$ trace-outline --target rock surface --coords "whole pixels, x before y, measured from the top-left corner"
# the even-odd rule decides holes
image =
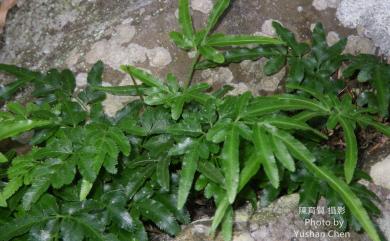
[[[177,1],[125,0],[117,0],[108,2],[104,0],[79,0],[65,1],[43,0],[41,1],[18,1],[18,6],[9,15],[5,32],[1,35],[4,41],[0,43],[0,62],[17,64],[35,69],[47,70],[52,67],[69,68],[76,72],[78,87],[85,87],[85,74],[97,60],[103,60],[106,66],[104,81],[117,86],[126,76],[117,69],[122,64],[131,64],[147,69],[162,78],[170,71],[182,81],[187,75],[188,68],[194,56],[178,49],[169,41],[168,32],[177,29]],[[280,0],[272,1],[250,0],[235,0],[216,31],[234,34],[244,33],[249,34],[257,33],[273,35],[272,20],[279,21],[297,33],[297,37],[303,40],[310,36],[308,29],[311,23],[320,21],[332,30],[343,36],[352,32],[334,24],[334,11],[323,11],[319,14],[314,11],[309,0],[291,1]],[[233,64],[222,73],[212,69],[213,74],[205,78],[202,72],[196,72],[193,82],[206,80],[215,87],[228,83],[237,88],[230,94],[237,94],[249,90],[256,94],[276,91],[280,81],[284,76],[283,72],[273,77],[265,77],[262,70],[263,61],[252,65],[252,70],[248,73],[237,64]],[[194,25],[198,28],[205,23],[213,2],[212,0],[191,0],[191,7],[194,18]],[[113,100],[108,102],[105,109],[110,113],[126,102]],[[108,105],[122,103],[112,108]]]
[[[172,59],[170,54],[168,50],[162,47],[158,47],[151,49],[146,52],[148,58],[150,62],[150,66],[155,67],[161,68],[166,66],[172,62]]]
[[[340,0],[313,0],[313,2],[312,4],[315,9],[320,11],[324,10],[328,8],[337,8],[339,6],[340,2]]]
[[[344,51],[344,53],[347,53],[355,55],[360,53],[363,54],[375,54],[376,48],[374,44],[370,39],[363,37],[355,35],[350,35],[352,36],[348,36],[348,41]]]
[[[370,172],[370,176],[372,177],[375,184],[381,186],[390,190],[390,177],[389,173],[390,169],[390,155],[388,155],[388,156],[379,162],[378,162],[372,166]]]
[[[211,10],[213,6],[213,2],[210,0],[191,0],[191,8],[194,10],[201,12],[205,14],[208,14]]]
[[[381,49],[382,53],[389,56],[390,54],[390,10],[390,1],[386,0],[382,1],[372,0],[342,0],[337,10],[337,17],[341,22],[344,26],[354,28],[358,27],[363,28],[362,32],[365,36],[370,38],[374,41],[375,45]]]
[[[330,240],[339,241],[370,241],[366,236],[352,232],[345,232],[344,235],[350,237],[331,237],[342,233],[335,234],[336,228],[331,225],[317,224],[329,220],[333,222],[328,216],[322,215],[314,215],[310,222],[302,220],[299,216],[299,207],[298,209],[299,197],[297,193],[292,195],[284,196],[272,203],[267,207],[259,209],[255,212],[249,204],[239,209],[235,213],[235,217],[234,224],[235,228],[233,241],[270,241],[293,240],[317,240],[326,241]],[[195,222],[186,227],[183,231],[174,241],[213,241],[208,235],[211,219],[203,219]],[[324,233],[325,237],[319,238],[301,238],[302,232],[311,232],[309,231]],[[216,241],[222,241],[221,237],[217,236]],[[320,205],[326,204],[322,201]]]
[[[263,34],[270,36],[276,36],[276,32],[272,25],[273,20],[274,21],[278,21],[277,20],[271,19],[267,19],[262,25],[261,30]]]
[[[327,40],[327,44],[330,46],[334,45],[336,43],[340,40],[339,34],[333,31],[329,31],[331,32],[328,32],[326,39]]]
[[[382,1],[374,0],[312,0],[312,6],[318,11],[323,12],[331,8],[337,8],[336,17],[344,27],[353,28],[357,29],[359,36],[363,37],[367,37],[372,40],[374,45],[379,48],[381,54],[388,56],[390,56],[390,30],[388,27],[390,24],[390,1],[386,0]]]
[[[104,80],[105,85],[128,85],[133,83],[118,69],[120,64],[132,64],[150,71],[162,78],[171,71],[182,80],[187,76],[188,67],[193,60],[194,55],[177,49],[170,41],[168,35],[169,31],[177,30],[177,0],[78,0],[62,1],[50,0],[28,1],[18,0],[18,6],[10,12],[5,30],[0,39],[0,63],[16,64],[30,68],[47,70],[52,67],[69,68],[76,72],[77,88],[83,88],[86,84],[87,72],[93,63],[100,59],[104,61],[106,65]],[[278,21],[293,31],[300,40],[306,40],[311,36],[310,27],[314,22],[322,22],[328,31],[327,40],[329,44],[335,43],[340,37],[348,37],[347,53],[374,53],[379,46],[384,54],[390,55],[390,2],[386,0],[296,0],[235,0],[216,31],[234,34],[251,34],[255,33],[273,36],[275,32],[272,27],[272,20]],[[283,197],[269,207],[253,212],[248,205],[236,211],[234,241],[259,241],[303,240],[294,238],[294,231],[310,228],[298,217],[297,195]],[[246,61],[226,67],[196,72],[194,81],[206,81],[217,87],[227,83],[236,88],[229,94],[237,94],[249,91],[256,95],[276,92],[285,74],[285,69],[274,76],[268,77],[263,73],[264,59],[256,61]],[[383,170],[390,168],[388,158],[371,167],[371,172],[377,185],[369,186],[381,197],[384,216],[377,220],[385,234],[390,238],[390,201],[389,180]],[[210,224],[210,218],[194,221],[175,241],[206,241],[211,239],[206,235]],[[191,0],[191,7],[194,18],[194,25],[198,28],[205,23],[214,0]],[[104,111],[111,116],[132,98],[109,95],[104,104]],[[351,233],[351,239],[330,239],[339,240],[364,241],[368,240],[366,236]],[[166,236],[160,236],[157,240],[173,240]],[[9,80],[1,76],[0,85]]]

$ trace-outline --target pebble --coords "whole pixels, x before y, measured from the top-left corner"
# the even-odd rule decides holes
[[[390,176],[388,173],[390,169],[390,155],[389,155],[381,161],[375,164],[371,167],[370,174],[373,180],[376,185],[379,185],[388,189],[390,189]]]
[[[213,85],[213,83],[220,83],[229,84],[233,81],[234,77],[233,74],[229,68],[224,67],[220,67],[220,68],[213,69],[209,69],[202,71],[201,76],[205,81],[211,85]]]
[[[352,35],[348,37],[348,41],[344,51],[344,53],[355,54],[355,55],[360,53],[365,54],[375,54],[375,52],[376,48],[374,44],[370,39],[363,37],[355,35]]]
[[[280,22],[278,21],[273,19],[270,19],[266,20],[263,24],[261,28],[261,32],[266,35],[271,36],[276,36],[276,34],[275,30],[272,25],[272,22],[275,21]]]
[[[146,51],[147,56],[149,60],[149,62],[152,67],[156,67],[161,68],[165,66],[166,66],[172,62],[172,58],[168,50],[162,47],[157,47]]]
[[[337,8],[339,5],[341,0],[313,0],[312,4],[315,9],[319,11],[322,11],[328,8]]]
[[[326,39],[328,45],[331,46],[338,42],[340,39],[339,34],[337,32],[331,31],[329,32],[328,33]]]
[[[86,86],[87,84],[87,78],[88,74],[86,73],[78,73],[76,76],[76,85],[78,88],[82,88]]]
[[[213,2],[210,0],[191,0],[191,7],[192,9],[203,13],[206,14],[210,13],[210,12],[213,7]]]

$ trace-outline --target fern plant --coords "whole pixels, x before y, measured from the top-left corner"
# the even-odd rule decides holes
[[[390,66],[376,56],[367,54],[361,54],[354,56],[343,53],[347,42],[346,37],[340,40],[332,46],[328,46],[326,39],[326,34],[322,24],[318,23],[313,30],[311,46],[305,42],[300,43],[296,39],[294,34],[277,22],[273,22],[273,26],[279,38],[285,42],[286,46],[276,45],[263,46],[252,48],[241,47],[226,50],[223,53],[225,60],[222,65],[228,65],[232,63],[238,63],[245,60],[257,60],[264,57],[269,59],[264,68],[264,72],[268,75],[272,75],[280,71],[283,67],[287,67],[287,71],[286,82],[298,84],[315,90],[323,94],[343,94],[346,90],[353,96],[359,106],[365,107],[369,106],[371,112],[379,113],[383,117],[388,117],[389,112],[390,94],[390,85],[389,80]],[[196,65],[196,69],[214,68],[220,65],[210,60],[204,60]],[[359,93],[353,93],[354,87],[358,87],[364,90]]]
[[[171,235],[180,233],[180,224],[188,223],[190,219],[186,206],[195,191],[203,191],[205,198],[215,200],[216,210],[211,228],[211,235],[220,230],[225,240],[232,240],[233,210],[235,204],[246,198],[256,205],[257,193],[261,190],[260,203],[267,204],[284,193],[300,192],[300,205],[316,205],[321,195],[328,200],[328,205],[343,205],[348,212],[333,218],[346,220],[344,228],[364,229],[373,241],[381,240],[379,233],[371,218],[380,214],[375,204],[376,196],[359,183],[361,179],[370,180],[367,174],[357,168],[358,152],[355,129],[370,126],[390,137],[390,127],[376,120],[376,113],[385,115],[383,98],[389,90],[383,83],[382,71],[389,66],[372,60],[364,66],[357,57],[341,55],[345,40],[331,47],[325,46],[322,25],[317,25],[313,38],[312,51],[308,44],[297,42],[292,33],[277,23],[273,24],[280,38],[213,33],[213,30],[231,1],[217,0],[204,29],[196,31],[192,25],[188,0],[179,0],[179,21],[181,32],[171,32],[171,39],[182,49],[197,53],[186,80],[182,82],[169,73],[164,81],[134,66],[124,65],[119,69],[142,82],[138,85],[111,87],[102,86],[103,63],[97,62],[88,74],[88,86],[80,91],[76,90],[72,71],[54,69],[44,73],[4,64],[0,64],[0,70],[15,76],[17,81],[1,87],[0,97],[7,102],[0,114],[0,140],[16,138],[22,133],[30,132],[29,149],[24,153],[1,149],[0,162],[0,240],[148,240],[147,231],[151,224]],[[254,97],[249,91],[237,96],[228,95],[232,87],[226,86],[212,92],[206,83],[191,83],[195,69],[224,65],[248,59],[255,60],[261,57],[271,58],[265,67],[268,74],[273,74],[286,64],[288,68],[287,84],[288,94]],[[356,104],[356,99],[338,87],[334,74],[340,68],[343,61],[350,63],[343,77],[352,79],[355,73],[375,87],[376,91],[367,88],[383,105],[378,109]],[[102,104],[106,93],[140,97],[129,103],[112,118],[104,114]],[[331,130],[336,131],[339,125],[342,129],[346,146],[341,155],[331,146],[324,148]],[[24,104],[12,101],[12,97],[25,85],[33,85],[32,101]],[[258,44],[255,48],[244,48],[248,44]]]

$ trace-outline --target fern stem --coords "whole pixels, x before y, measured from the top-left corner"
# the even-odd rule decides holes
[[[136,91],[142,102],[144,102],[144,98],[142,92],[139,91],[138,85],[135,80],[132,74],[130,72],[129,75],[136,89]]]
[[[199,62],[200,58],[201,55],[197,52],[196,56],[194,60],[191,65],[189,73],[185,83],[184,86],[185,89],[189,87],[191,84],[195,70],[195,67],[198,62]]]

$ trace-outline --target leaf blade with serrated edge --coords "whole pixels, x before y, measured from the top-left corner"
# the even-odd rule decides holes
[[[23,185],[23,181],[21,177],[17,177],[19,178],[12,178],[2,190],[2,191],[0,194],[0,207],[7,207],[7,203],[6,201],[18,191]]]
[[[71,221],[76,223],[76,225],[80,226],[84,231],[85,235],[92,239],[92,240],[103,241],[111,241],[111,239],[107,239],[107,236],[105,235],[99,230],[91,224],[89,219],[84,219],[80,217],[66,216],[63,218],[66,219],[71,220]]]
[[[152,199],[145,199],[140,202],[136,204],[142,212],[142,216],[143,216],[155,223],[160,229],[170,234],[171,235],[175,235],[180,231],[180,227],[176,221],[175,220],[172,213],[168,211],[168,210],[163,204]]]
[[[109,134],[110,136],[115,142],[118,146],[120,150],[125,156],[129,156],[129,155],[131,151],[131,146],[127,138],[124,134],[120,129],[115,127],[111,127],[109,130]]]
[[[12,238],[23,234],[33,226],[39,224],[43,223],[51,219],[53,219],[53,216],[49,216],[43,217],[42,216],[36,217],[32,216],[28,216],[26,217],[22,217],[14,219],[6,224],[0,226],[0,240],[7,241],[11,240]]]
[[[174,32],[170,32],[169,37],[170,35],[170,40],[174,43],[180,48],[187,50],[190,50],[192,47],[192,42],[186,38],[185,38],[183,34],[178,32],[172,31]]]
[[[101,91],[114,95],[121,96],[135,96],[139,95],[143,93],[145,89],[145,86],[125,85],[127,86],[94,86],[92,85],[90,86],[92,90]]]
[[[267,132],[281,140],[287,147],[291,154],[298,159],[312,160],[310,161],[312,162],[316,161],[313,155],[307,148],[307,147],[293,137],[292,135],[285,131],[280,130],[275,127],[271,125],[267,125],[265,129]]]
[[[222,15],[229,6],[230,4],[230,0],[218,0],[213,7],[209,16],[204,36],[207,36],[210,32],[216,25],[218,21]]]
[[[10,120],[2,121],[0,128],[0,140],[1,140],[18,135],[22,133],[30,130],[35,128],[47,126],[51,124],[52,124],[52,122],[48,120],[32,120],[28,119],[30,120]]]
[[[102,78],[104,67],[104,65],[102,61],[97,61],[92,67],[88,74],[87,79],[88,84],[95,85],[100,85],[102,82]]]
[[[344,169],[345,177],[348,184],[352,181],[355,169],[356,168],[358,155],[357,142],[351,122],[340,116],[338,116],[338,121],[340,124],[343,130],[344,140],[346,144],[345,157]]]
[[[271,136],[271,141],[272,149],[279,162],[283,164],[282,165],[290,171],[293,172],[295,171],[295,163],[287,148],[283,142],[274,136]]]
[[[280,71],[285,65],[286,61],[286,57],[282,55],[275,55],[274,57],[273,55],[265,65],[264,68],[264,73],[269,76],[272,75],[273,75]]]
[[[255,117],[263,115],[269,113],[276,112],[284,110],[284,111],[295,110],[310,110],[314,111],[318,113],[323,113],[321,112],[328,113],[328,108],[324,107],[322,103],[314,100],[302,97],[291,95],[283,94],[285,95],[278,95],[266,97],[259,99],[254,99],[248,106],[246,110],[243,114],[244,117]]]
[[[386,65],[377,65],[374,69],[372,79],[372,83],[376,90],[376,96],[380,113],[383,116],[388,116],[388,112],[390,99],[390,87],[389,89],[390,82],[389,77],[390,79],[390,67]],[[388,73],[386,77],[386,72]]]
[[[216,167],[211,163],[209,162],[203,161],[198,163],[198,171],[204,175],[206,177],[217,184],[223,186],[225,181],[224,182],[224,177],[220,169]]]
[[[184,35],[187,39],[192,40],[194,37],[194,32],[191,15],[190,14],[189,0],[179,0],[179,8],[178,6],[179,12],[179,23]]]
[[[237,194],[238,189],[239,175],[239,134],[237,126],[233,124],[228,132],[224,143],[221,157],[222,161],[222,168],[224,172],[225,177],[225,181],[228,198],[230,203],[233,203]]]
[[[163,156],[157,163],[156,169],[157,175],[157,180],[163,190],[168,191],[170,187],[170,177],[169,168],[171,160],[169,157]]]
[[[224,57],[222,53],[221,53],[217,50],[212,47],[206,46],[201,46],[200,48],[199,46],[199,51],[202,55],[205,58],[211,61],[218,63],[223,63],[224,61]]]
[[[0,163],[4,163],[8,162],[8,160],[6,156],[2,153],[0,151]]]
[[[184,155],[181,172],[180,173],[180,179],[179,183],[178,196],[177,207],[178,209],[182,209],[184,205],[185,204],[191,188],[196,171],[197,167],[197,163],[199,158],[196,148],[194,146],[193,149],[189,151],[190,152],[185,155]]]
[[[258,171],[260,169],[261,163],[260,159],[254,154],[253,153],[245,163],[245,165],[241,172],[240,177],[238,190],[241,191],[249,181]],[[225,213],[227,209],[230,205],[229,204],[228,198],[226,195],[217,206],[217,208],[214,215],[212,224],[210,229],[210,233],[214,233],[222,221]]]
[[[284,42],[278,39],[273,38],[265,36],[243,35],[229,35],[218,34],[210,36],[207,39],[206,45],[208,46],[217,47],[223,47],[235,45],[257,44],[266,45],[275,45],[284,44]]]
[[[79,194],[80,201],[84,201],[91,190],[93,186],[93,183],[90,182],[85,179],[83,179],[81,184],[80,191],[80,196]]]
[[[232,240],[233,228],[233,208],[230,206],[227,210],[223,219],[222,224],[221,232],[222,236],[225,241],[230,241]]]
[[[224,56],[225,60],[223,64],[226,65],[232,63],[239,63],[245,60],[256,60],[260,58],[266,54],[266,50],[262,47],[257,47],[259,48],[248,49],[250,48],[235,48],[224,51]],[[195,67],[196,69],[201,70],[210,68],[214,68],[220,66],[220,65],[211,61],[205,60],[198,62]]]
[[[316,129],[311,127],[307,124],[304,122],[293,119],[289,117],[280,116],[276,116],[274,117],[266,118],[265,121],[266,122],[272,125],[282,129],[288,130],[292,129],[295,130],[310,131],[327,140],[327,136]]]
[[[45,193],[50,186],[50,180],[47,178],[37,178],[32,184],[31,186],[26,192],[23,197],[22,204],[22,205],[25,210],[30,210],[31,207],[33,203],[37,202],[42,195],[44,193]]]
[[[277,167],[275,158],[270,145],[269,146],[270,140],[264,129],[260,124],[256,124],[254,127],[253,132],[253,140],[256,150],[256,154],[261,160],[262,165],[263,163],[264,170],[273,187],[278,189],[279,185],[279,176],[278,169]]]
[[[138,79],[146,85],[152,87],[156,87],[160,89],[161,90],[167,90],[167,88],[163,85],[162,81],[150,74],[145,71],[130,65],[121,65],[120,69],[124,72],[137,79]]]

